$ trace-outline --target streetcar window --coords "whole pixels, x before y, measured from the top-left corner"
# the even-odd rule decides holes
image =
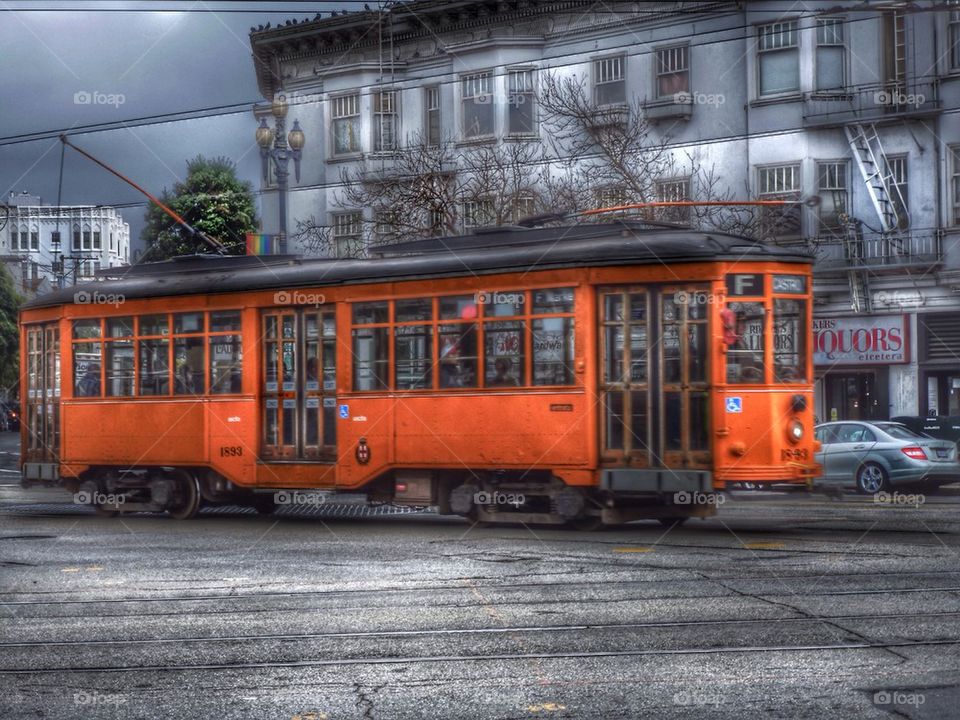
[[[526,297],[524,291],[495,291],[493,292],[481,292],[477,295],[479,302],[485,306],[484,311],[485,317],[506,317],[523,315]]]
[[[807,321],[806,301],[798,299],[787,299],[775,298],[774,303],[774,371],[775,381],[781,383],[802,382],[806,381],[806,350],[804,342],[805,332],[809,325]]]
[[[73,337],[75,340],[101,338],[101,322],[98,318],[92,320],[77,320],[73,322]]]
[[[477,297],[472,295],[462,295],[460,296],[451,296],[441,297],[439,301],[441,320],[469,320],[477,318]]]
[[[165,339],[161,340],[139,340],[140,386],[139,391],[141,395],[169,395],[169,341]]]
[[[532,291],[533,301],[532,314],[572,313],[574,309],[574,288],[552,288]]]
[[[224,394],[239,393],[241,389],[242,350],[241,335],[217,335],[209,337],[210,389],[210,394]]]
[[[353,333],[353,385],[355,391],[369,391],[386,389],[388,385],[389,369],[388,328],[368,327],[370,328],[354,328]],[[377,313],[369,313],[364,317],[374,317]]]
[[[420,298],[418,299],[411,299],[397,300],[395,303],[395,321],[400,322],[423,321],[431,321],[433,313],[433,302],[431,298]]]
[[[174,342],[174,395],[185,395],[204,394],[204,337],[175,337]]]
[[[476,323],[449,323],[439,325],[439,379],[441,388],[472,388],[478,386],[478,329]]]
[[[134,353],[133,340],[125,339],[121,340],[110,340],[105,343],[105,372],[107,397],[126,397],[134,395]],[[123,327],[115,327],[111,332],[122,332],[127,329]]]
[[[108,338],[130,337],[134,336],[133,323],[133,317],[121,317],[119,318],[107,318],[107,332],[106,334]]]
[[[807,285],[805,276],[800,275],[773,275],[773,292],[779,294],[806,294]]]
[[[203,313],[197,312],[192,313],[179,313],[174,315],[174,331],[176,334],[201,333],[204,331],[204,317]]]
[[[101,363],[102,345],[98,342],[79,342],[72,345],[73,356],[74,394],[78,397],[99,397],[101,393]],[[97,321],[97,329],[99,332],[99,321]]]
[[[143,316],[139,318],[139,336],[163,336],[169,333],[168,319],[167,315],[152,315],[150,316]]]
[[[507,322],[487,322],[484,327],[486,347],[485,352],[485,387],[514,387],[524,384],[525,355],[524,348],[525,323],[521,321],[509,321]]]
[[[388,303],[385,301],[374,302],[356,303],[353,306],[353,323],[359,325],[385,323],[389,322]]]
[[[433,375],[432,351],[433,329],[432,325],[395,326],[395,388],[401,390],[433,388]]]
[[[532,320],[533,376],[533,385],[574,385],[574,318],[547,318]]]
[[[761,302],[733,302],[728,304],[728,308],[733,311],[736,319],[736,342],[726,352],[727,366],[727,383],[759,384],[764,382],[764,308]]]
[[[240,311],[223,311],[221,312],[210,312],[210,332],[233,332],[240,331],[241,328]]]

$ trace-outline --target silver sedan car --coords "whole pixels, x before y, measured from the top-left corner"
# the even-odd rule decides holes
[[[854,485],[859,492],[869,494],[887,491],[893,488],[906,485],[921,485],[929,491],[943,485],[960,480],[960,463],[957,456],[957,446],[953,441],[935,439],[913,431],[900,423],[886,422],[843,421],[824,423],[816,426],[813,433],[822,446],[815,459],[822,466],[823,475],[815,480],[817,484]]]

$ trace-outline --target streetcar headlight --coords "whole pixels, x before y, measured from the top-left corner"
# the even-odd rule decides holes
[[[787,435],[789,440],[794,443],[798,443],[803,438],[804,432],[803,424],[798,420],[794,419],[788,424],[787,431]]]

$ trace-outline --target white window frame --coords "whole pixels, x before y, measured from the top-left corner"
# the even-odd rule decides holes
[[[818,233],[822,231],[836,231],[839,227],[839,219],[837,224],[825,225],[823,219],[823,201],[825,193],[843,191],[844,203],[843,212],[849,213],[851,204],[850,162],[841,158],[840,160],[819,160],[815,162],[816,193],[821,199],[821,204],[817,209],[817,225]],[[842,186],[836,183],[826,186],[821,186],[821,169],[829,167],[835,180],[842,180]]]
[[[848,51],[846,42],[847,34],[847,17],[817,18],[815,29],[816,34],[814,80],[813,78],[815,90],[822,92],[837,92],[847,87],[849,81],[848,66]],[[842,53],[841,69],[842,79],[839,87],[821,88],[819,84],[819,69],[821,61],[820,48],[840,48]]]
[[[681,93],[691,93],[691,87],[690,56],[689,43],[656,48],[654,59],[654,86],[657,99],[675,99],[675,96]],[[668,93],[661,93],[661,78],[682,74],[686,76],[686,85],[684,89]]]
[[[756,93],[758,98],[765,98],[799,94],[801,87],[801,36],[798,19],[785,19],[772,23],[765,23],[757,26],[756,55]],[[796,87],[763,93],[763,57],[770,54],[792,52],[795,56],[796,71],[795,75]],[[787,32],[787,40],[783,39]],[[768,48],[763,46],[769,44]]]
[[[79,225],[74,225],[71,232],[71,238],[72,250],[77,251],[81,251],[81,229]]]
[[[372,94],[371,105],[373,132],[373,152],[392,152],[398,149],[399,123],[399,115],[397,107],[397,103],[399,96],[399,91],[391,89],[377,91]],[[389,127],[389,138],[385,137],[384,128]]]
[[[462,225],[465,235],[479,228],[488,227],[496,222],[496,214],[492,197],[473,200],[468,200],[463,203]],[[483,218],[479,217],[482,213]]]
[[[39,230],[35,227],[30,229],[29,242],[30,244],[29,249],[32,251],[40,251],[40,237]]]
[[[691,192],[691,178],[687,176],[660,180],[655,183],[656,199],[661,202],[680,201],[689,201]],[[692,208],[688,206],[682,207],[667,207],[661,208],[663,217],[669,222],[689,222]]]
[[[953,226],[960,226],[960,145],[951,145],[949,148],[951,155],[951,200],[950,204],[951,210],[950,224]]]
[[[442,143],[442,123],[441,100],[441,89],[439,85],[424,87],[424,142],[429,147],[439,147]],[[431,118],[436,116],[436,138],[431,137]]]
[[[801,162],[795,162],[766,165],[756,167],[756,180],[757,196],[760,200],[801,198],[802,189]],[[794,233],[784,233],[783,236],[792,237]],[[781,212],[778,207],[769,212]],[[802,216],[801,219],[801,229],[802,233]]]
[[[361,242],[363,232],[363,214],[361,210],[349,210],[340,212],[331,213],[331,223],[333,240],[337,257],[342,257],[346,255],[342,249],[347,242]]]
[[[507,89],[507,135],[513,137],[529,137],[538,135],[538,110],[536,100],[536,74],[534,68],[508,68],[506,77]],[[513,129],[514,109],[526,105],[532,107],[530,118],[530,128],[526,130]]]
[[[592,59],[591,65],[593,76],[593,99],[596,107],[612,107],[621,106],[627,103],[626,55],[621,54]],[[622,84],[623,99],[610,102],[600,102],[600,89],[605,86],[613,86],[617,84]]]
[[[331,157],[337,158],[355,156],[363,151],[362,132],[361,97],[358,91],[345,94],[337,95],[330,98],[331,114],[331,144],[330,149]],[[337,150],[338,123],[348,123],[354,126],[355,130],[352,134],[352,145],[346,150]]]
[[[459,84],[460,92],[461,138],[469,141],[496,137],[496,113],[494,87],[495,77],[492,70],[483,70],[459,76]],[[489,116],[490,132],[480,132],[481,127],[477,126],[477,132],[468,132],[467,121],[467,112],[468,102],[472,107],[486,105],[490,107]]]

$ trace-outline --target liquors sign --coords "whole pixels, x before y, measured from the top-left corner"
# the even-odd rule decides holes
[[[899,364],[909,362],[908,316],[899,315],[895,316],[862,316],[815,319],[813,324],[814,352],[814,363],[819,365]]]

